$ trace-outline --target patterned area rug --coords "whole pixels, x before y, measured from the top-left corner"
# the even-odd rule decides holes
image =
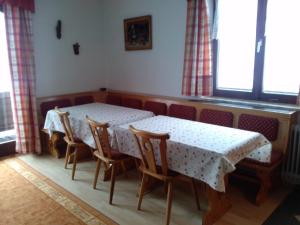
[[[0,225],[29,225],[51,225],[55,224],[64,225],[69,225],[73,224],[80,225],[114,225],[116,223],[99,212],[89,206],[73,195],[57,185],[31,168],[20,160],[16,158],[10,158],[6,159],[0,159],[0,213]]]
[[[290,194],[288,196],[263,224],[264,225],[300,225],[300,187],[296,187],[294,191]]]

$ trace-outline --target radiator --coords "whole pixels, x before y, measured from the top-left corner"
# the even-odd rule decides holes
[[[293,125],[292,130],[289,141],[288,150],[285,162],[283,168],[282,178],[287,182],[293,184],[300,184],[300,125]]]

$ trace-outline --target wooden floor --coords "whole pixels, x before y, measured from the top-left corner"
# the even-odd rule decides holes
[[[92,189],[92,184],[95,168],[95,161],[83,162],[78,164],[74,182],[71,179],[71,169],[63,170],[63,159],[56,159],[50,156],[42,156],[27,155],[19,157],[25,162],[61,186],[77,196],[90,205],[114,220],[118,223],[124,225],[142,224],[144,225],[163,224],[166,202],[166,198],[161,187],[157,189],[144,197],[142,204],[142,211],[136,211],[137,199],[136,195],[139,182],[136,171],[129,172],[129,179],[121,175],[117,177],[113,202],[114,206],[108,205],[109,186],[109,182],[103,182],[99,179],[96,191]],[[261,225],[290,191],[286,188],[282,188],[272,193],[268,201],[259,207],[252,204],[245,196],[241,189],[231,185],[228,190],[229,195],[232,202],[232,208],[215,225]],[[180,185],[175,188],[172,209],[171,219],[171,224],[182,225],[191,224],[201,224],[201,211],[197,211],[190,187],[189,185]],[[201,204],[205,207],[205,200],[201,200]]]

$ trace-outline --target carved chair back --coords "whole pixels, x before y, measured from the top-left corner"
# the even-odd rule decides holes
[[[153,133],[141,130],[139,130],[130,125],[130,127],[129,128],[134,135],[137,144],[139,149],[143,169],[145,169],[153,173],[168,176],[167,150],[167,145],[166,140],[170,138],[169,134],[165,133],[161,134]],[[159,153],[161,161],[161,169],[162,167],[161,173],[158,169],[156,164],[157,160],[156,159],[153,145],[154,141],[158,141],[159,143]]]
[[[96,148],[96,149],[101,156],[103,157],[107,157],[110,159],[112,158],[111,149],[111,147],[109,143],[109,137],[108,130],[109,124],[107,123],[100,123],[93,120],[87,116],[86,115],[86,119],[88,123],[95,142]]]
[[[75,143],[75,142],[72,129],[70,124],[69,117],[69,112],[65,112],[61,111],[56,105],[55,110],[58,115],[65,132],[65,138],[70,142]]]

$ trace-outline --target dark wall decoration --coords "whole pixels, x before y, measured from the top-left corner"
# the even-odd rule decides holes
[[[133,18],[129,18],[124,20],[124,26],[125,46],[125,50],[137,50],[152,49],[152,29],[151,16],[149,15],[147,16],[137,17]]]
[[[61,39],[61,20],[59,20],[57,21],[56,30],[56,37],[59,39]]]

